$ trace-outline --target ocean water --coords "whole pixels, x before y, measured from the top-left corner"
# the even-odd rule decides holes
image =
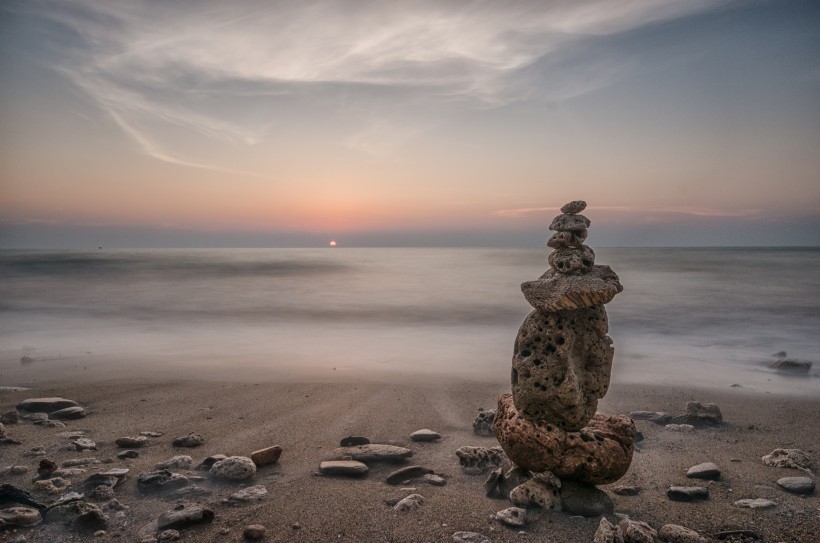
[[[514,337],[529,308],[520,291],[519,283],[539,277],[546,268],[547,249],[324,249],[104,250],[90,252],[0,251],[0,384],[13,385],[61,375],[84,379],[156,373],[201,378],[271,379],[302,374],[328,377],[386,371],[407,375],[456,374],[468,379],[508,380]],[[753,389],[804,394],[820,394],[820,249],[647,249],[596,249],[596,263],[611,265],[625,288],[607,307],[615,350],[613,381],[728,387],[733,382]],[[779,351],[816,364],[809,376],[784,377],[767,367],[772,354]]]

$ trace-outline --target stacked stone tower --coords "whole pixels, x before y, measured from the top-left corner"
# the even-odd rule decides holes
[[[595,253],[585,244],[590,220],[580,214],[587,205],[582,201],[574,201],[565,205],[549,227],[553,234],[546,245],[554,249],[548,258],[550,268],[538,280],[522,283],[522,290],[526,299],[534,309],[523,322],[516,338],[512,363],[512,393],[500,396],[493,429],[507,456],[520,467],[535,473],[550,472],[561,479],[593,484],[611,483],[623,476],[631,463],[635,428],[630,417],[596,414],[597,403],[608,391],[613,353],[612,341],[608,334],[608,320],[604,306],[623,290],[618,278],[609,266],[595,265]]]

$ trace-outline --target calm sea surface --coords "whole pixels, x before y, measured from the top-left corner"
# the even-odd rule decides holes
[[[206,377],[210,375],[269,377],[303,371],[318,373],[390,370],[406,373],[457,373],[480,379],[507,379],[517,327],[530,309],[518,289],[521,282],[537,278],[547,268],[545,249],[327,249],[187,250],[106,250],[87,252],[0,251],[0,384],[11,385],[53,372],[76,371],[77,376],[162,371]],[[598,249],[596,263],[612,265],[625,288],[607,307],[616,350],[614,380],[723,386],[734,383],[775,392],[820,393],[820,249]],[[779,350],[816,364],[809,376],[786,378],[766,368],[772,354]]]

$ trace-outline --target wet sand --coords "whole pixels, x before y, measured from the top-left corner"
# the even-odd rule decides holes
[[[60,396],[78,401],[91,411],[87,418],[67,422],[66,428],[43,428],[24,422],[6,428],[23,445],[0,445],[0,468],[13,464],[29,466],[29,474],[3,477],[7,481],[30,491],[39,459],[23,456],[30,448],[42,446],[56,463],[84,456],[115,459],[99,468],[130,467],[129,479],[115,490],[116,499],[131,508],[123,519],[112,518],[106,536],[96,537],[53,524],[0,533],[0,541],[14,541],[22,533],[29,543],[64,541],[140,541],[140,530],[177,502],[139,494],[135,476],[178,454],[191,454],[196,464],[210,454],[247,455],[260,448],[278,444],[285,450],[277,464],[261,468],[249,483],[197,482],[214,493],[193,501],[212,508],[217,515],[212,523],[182,530],[184,541],[241,541],[243,526],[260,523],[268,529],[265,541],[450,542],[455,531],[477,531],[495,542],[591,542],[599,520],[545,512],[520,532],[490,519],[494,513],[512,505],[507,501],[484,497],[484,476],[463,474],[454,451],[464,445],[495,446],[494,438],[473,435],[472,422],[480,408],[494,408],[496,396],[510,388],[503,382],[465,381],[449,377],[412,378],[401,374],[337,375],[311,376],[300,381],[244,383],[215,381],[130,379],[88,383],[63,380],[20,392],[0,392],[0,411],[5,412],[27,397]],[[759,458],[778,447],[801,448],[817,460],[820,431],[820,397],[782,396],[744,388],[695,389],[616,384],[599,404],[600,411],[612,414],[641,410],[680,412],[691,399],[719,404],[726,426],[678,434],[646,421],[635,422],[645,438],[625,478],[604,490],[621,484],[638,485],[644,490],[636,497],[613,495],[615,511],[658,528],[665,523],[681,524],[706,535],[729,529],[752,529],[768,541],[809,542],[820,530],[820,502],[817,491],[807,498],[781,491],[774,482],[781,477],[803,475],[799,471],[764,466]],[[426,501],[418,511],[397,514],[385,501],[412,493],[383,481],[395,467],[373,465],[365,479],[316,476],[320,464],[346,435],[366,435],[373,443],[384,442],[405,446],[415,451],[410,463],[430,468],[449,478],[446,486],[413,485]],[[114,439],[144,431],[164,432],[132,460],[119,460]],[[670,484],[709,486],[710,499],[699,503],[671,502],[664,493]],[[265,484],[269,496],[262,502],[238,507],[221,501],[242,487]],[[705,461],[715,462],[724,470],[719,481],[708,483],[685,478],[686,468]],[[62,449],[69,441],[56,435],[69,430],[85,430],[100,450],[77,452]],[[195,431],[205,437],[206,444],[194,450],[171,447],[172,438]],[[732,504],[741,498],[769,498],[779,505],[767,510],[739,509]],[[408,434],[422,428],[431,428],[444,436],[436,443],[413,443]]]

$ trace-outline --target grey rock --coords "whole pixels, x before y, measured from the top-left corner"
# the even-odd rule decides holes
[[[672,414],[665,412],[639,411],[633,411],[628,415],[635,420],[644,420],[652,422],[656,424],[663,425],[668,424],[672,418]]]
[[[208,489],[200,487],[194,483],[193,485],[183,487],[166,494],[168,499],[189,499],[197,497],[208,496],[212,494],[212,491]]]
[[[481,474],[491,468],[499,467],[507,458],[501,447],[495,447],[489,448],[485,447],[463,446],[456,450],[456,455],[459,459],[460,464],[465,473],[472,474]]]
[[[812,362],[782,358],[778,358],[769,366],[781,372],[788,373],[801,373],[808,374],[812,367]]]
[[[61,468],[54,471],[52,475],[56,477],[69,478],[84,474],[87,470],[80,468]]]
[[[250,458],[242,456],[231,456],[212,465],[208,473],[215,477],[231,481],[241,481],[251,479],[256,473],[256,466]]]
[[[90,450],[97,450],[97,446],[95,442],[88,438],[82,437],[70,442],[74,446],[77,451]]]
[[[619,495],[626,496],[635,496],[639,494],[642,490],[640,486],[628,485],[622,485],[612,488],[612,492]]]
[[[668,431],[684,433],[690,433],[695,431],[695,426],[688,424],[666,424],[664,428]]]
[[[721,470],[719,466],[711,462],[705,462],[689,468],[686,473],[686,477],[707,480],[718,480],[721,474]]]
[[[87,416],[87,411],[83,408],[79,406],[72,406],[74,407],[69,407],[52,412],[48,415],[50,419],[67,420],[71,420],[83,418]]]
[[[0,417],[0,423],[5,424],[17,424],[20,419],[20,415],[17,410],[14,410],[3,413]]]
[[[197,524],[208,523],[212,522],[214,518],[214,513],[211,509],[200,507],[192,507],[184,509],[168,511],[162,514],[157,521],[157,529],[160,530],[182,528]]]
[[[49,397],[47,398],[33,398],[24,400],[17,405],[17,410],[32,413],[38,412],[49,413],[72,407],[79,407],[78,403],[74,401],[58,397]]]
[[[136,458],[140,455],[137,451],[133,450],[127,450],[121,452],[117,454],[117,457],[121,459],[131,459]]]
[[[369,470],[368,466],[362,462],[350,460],[343,460],[339,461],[329,461],[321,462],[319,470],[322,475],[338,475],[358,477],[365,475]]]
[[[205,438],[199,434],[193,433],[186,434],[188,435],[178,437],[173,440],[172,445],[176,447],[191,448],[200,446],[205,443]]]
[[[173,473],[168,470],[157,470],[159,471],[140,473],[137,479],[137,485],[140,490],[144,492],[173,490],[188,485],[189,481],[187,477],[176,473]]]
[[[577,201],[572,201],[566,204],[560,208],[561,213],[571,215],[580,213],[586,209],[587,203],[581,200],[575,200]]]
[[[256,524],[246,526],[243,530],[243,535],[246,540],[259,540],[264,538],[267,532],[266,528],[262,525]]]
[[[495,435],[493,428],[493,424],[496,411],[493,409],[478,412],[478,414],[473,421],[473,428],[474,434],[489,437],[494,437]]]
[[[48,421],[48,414],[43,412],[34,412],[30,413],[24,413],[21,415],[21,419],[29,421],[35,424],[42,422]]]
[[[193,464],[193,460],[190,456],[184,455],[177,455],[165,461],[155,464],[155,470],[168,469],[175,469],[190,470]]]
[[[623,543],[623,538],[618,527],[610,523],[605,517],[601,517],[598,527],[593,538],[593,543]]]
[[[343,438],[340,442],[340,447],[350,447],[370,444],[370,440],[368,438],[361,436],[350,436]]]
[[[674,501],[683,501],[685,502],[708,499],[708,489],[704,487],[692,486],[676,486],[672,485],[667,491],[667,497]]]
[[[149,438],[156,438],[164,436],[163,432],[151,431],[142,431],[138,434]]]
[[[606,514],[611,514],[614,510],[614,505],[611,499],[606,492],[592,485],[571,481],[561,481],[562,486],[560,491],[561,505],[564,511],[570,514],[579,515],[586,517],[594,517]]]
[[[267,496],[268,492],[264,485],[256,485],[238,491],[232,494],[228,497],[228,501],[232,503],[241,504],[249,503],[264,500]]]
[[[205,458],[197,467],[198,470],[203,470],[207,471],[217,462],[229,458],[223,454],[215,454],[217,455],[212,455]]]
[[[699,534],[695,531],[680,525],[672,524],[664,524],[658,532],[658,535],[663,542],[670,543],[708,543],[707,539]]]
[[[805,477],[785,477],[777,480],[777,484],[784,489],[792,493],[805,495],[810,494],[815,490],[815,482],[813,478]]]
[[[718,406],[713,403],[703,403],[695,401],[691,401],[687,403],[686,410],[689,422],[695,424],[698,422],[708,425],[715,425],[720,424],[723,420],[722,414]]]
[[[539,507],[545,510],[558,511],[562,510],[560,493],[561,489],[561,483],[555,477],[555,484],[551,484],[543,478],[532,478],[511,490],[509,494],[509,499],[514,505],[525,508],[533,506]]]
[[[350,459],[366,463],[401,463],[413,455],[412,451],[406,448],[392,445],[378,444],[367,444],[350,447],[342,447],[334,450],[334,454],[338,460]]]
[[[776,502],[767,499],[759,498],[754,499],[742,499],[734,502],[734,505],[741,508],[760,509],[765,509],[777,506]]]
[[[398,502],[393,508],[394,511],[401,512],[409,512],[417,510],[424,502],[425,500],[422,495],[416,494],[411,494]]]
[[[765,465],[773,467],[800,469],[810,471],[814,470],[814,463],[807,453],[799,449],[791,449],[777,448],[768,455],[762,457],[761,460]]]
[[[431,473],[421,477],[420,481],[434,486],[445,486],[447,482],[445,478],[437,474]]]
[[[399,485],[406,481],[422,477],[422,476],[433,473],[432,469],[427,468],[420,466],[413,465],[411,466],[407,466],[394,471],[388,475],[385,482],[390,485]]]
[[[62,462],[61,466],[67,468],[79,466],[83,466],[100,464],[101,460],[98,458],[88,457],[86,458],[80,458],[67,460]]]
[[[39,510],[28,507],[15,506],[7,508],[0,509],[0,528],[7,527],[26,527],[38,525],[42,520]]]
[[[518,507],[511,507],[498,512],[494,515],[494,519],[506,525],[516,527],[523,527],[526,523],[526,510]]]
[[[150,440],[144,436],[126,436],[115,439],[115,444],[121,448],[126,448],[130,449],[141,448],[149,444]]]
[[[490,539],[480,533],[463,531],[453,533],[452,539],[454,543],[491,543]]]
[[[109,518],[100,507],[87,501],[78,500],[51,508],[46,513],[46,520],[50,522],[57,522],[68,524],[77,529],[93,531],[104,529],[107,525]]]
[[[644,522],[627,519],[619,521],[619,530],[623,538],[624,543],[661,543],[657,531],[653,529],[650,525]]]
[[[171,529],[167,529],[158,534],[156,540],[159,543],[161,543],[173,541],[177,541],[181,539],[181,535],[179,531]]]
[[[410,439],[415,442],[429,442],[439,440],[442,436],[438,433],[429,429],[422,429],[414,432],[410,434]]]
[[[591,223],[590,220],[582,215],[574,214],[562,214],[555,217],[549,227],[549,230],[554,231],[574,231],[588,229]]]

